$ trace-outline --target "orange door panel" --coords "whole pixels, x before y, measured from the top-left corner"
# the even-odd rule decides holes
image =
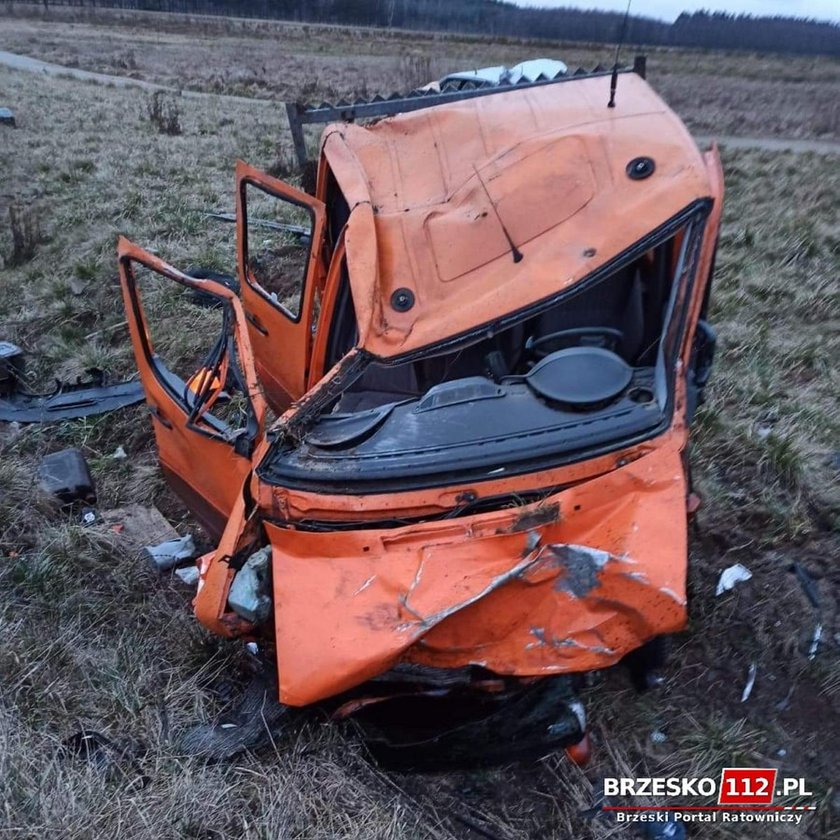
[[[271,406],[279,413],[305,392],[312,349],[313,323],[317,291],[322,287],[325,270],[322,257],[322,247],[325,224],[325,205],[317,199],[240,161],[236,165],[237,197],[237,257],[241,294],[259,377]]]
[[[251,451],[263,436],[266,405],[258,384],[242,308],[234,292],[211,280],[197,280],[185,275],[122,237],[118,245],[120,279],[131,339],[154,428],[161,466],[174,488],[213,537],[219,537],[251,467]],[[156,353],[143,299],[147,289],[140,287],[137,275],[141,272],[159,286],[170,281],[203,293],[219,301],[217,314],[222,327],[218,336],[206,336],[212,350],[191,373],[176,372]],[[185,322],[182,327],[185,333],[196,326]]]

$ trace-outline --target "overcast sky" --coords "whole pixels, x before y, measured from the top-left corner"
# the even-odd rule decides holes
[[[840,3],[836,0],[737,0],[693,2],[689,0],[632,0],[631,13],[672,21],[683,11],[691,11],[699,9],[718,10],[734,13],[747,13],[755,15],[772,15],[779,14],[787,16],[807,17],[825,20],[840,21]],[[518,5],[548,7],[555,6],[568,6],[582,8],[593,8],[624,11],[626,7],[626,0],[599,0],[589,3],[578,0],[514,0]]]

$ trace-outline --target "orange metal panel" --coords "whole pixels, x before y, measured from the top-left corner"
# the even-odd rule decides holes
[[[312,325],[316,294],[322,288],[325,269],[322,263],[322,244],[325,222],[325,209],[323,203],[303,192],[250,166],[239,160],[236,165],[237,234],[238,270],[243,307],[247,317],[251,342],[259,376],[272,407],[279,412],[305,393],[312,342]],[[296,321],[257,289],[243,258],[247,245],[246,212],[243,192],[245,183],[256,185],[268,193],[309,209],[313,216],[312,243],[299,315]]]
[[[640,77],[622,75],[616,109],[606,108],[608,78],[579,79],[572,83],[510,92],[453,103],[384,120],[370,126],[344,125],[327,128],[323,151],[338,182],[352,193],[351,206],[367,204],[373,211],[377,253],[374,261],[367,251],[357,260],[348,240],[348,265],[359,318],[361,348],[385,358],[419,348],[479,326],[570,287],[697,199],[715,195],[705,160],[681,122]],[[645,180],[631,180],[624,171],[631,160],[642,155],[654,158],[656,171]],[[388,303],[396,288],[411,288],[417,301],[408,312],[396,312]],[[523,259],[514,262],[500,219]]]
[[[553,495],[536,505],[388,530],[371,529],[326,533],[305,532],[265,525],[273,550],[276,644],[282,703],[304,705],[346,690],[405,660],[447,667],[477,664],[506,675],[535,676],[604,668],[653,636],[681,629],[685,622],[686,488],[679,449],[669,445],[613,472]]]
[[[134,292],[135,281],[131,269],[132,260],[177,283],[212,294],[225,302],[232,310],[234,336],[237,342],[240,363],[261,435],[266,406],[257,378],[242,308],[236,295],[228,288],[211,280],[198,280],[183,274],[123,237],[118,241],[119,271],[128,325],[137,365],[152,418],[161,465],[178,491],[212,535],[219,536],[234,505],[235,497],[251,467],[251,460],[237,454],[230,442],[201,435],[187,427],[187,409],[166,389],[151,365],[150,359],[153,349],[141,302]]]

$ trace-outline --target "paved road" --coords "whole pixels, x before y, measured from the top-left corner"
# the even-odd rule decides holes
[[[262,105],[277,105],[273,100],[231,95],[225,95],[187,90],[177,90],[173,88],[147,81],[128,77],[99,73],[46,62],[27,56],[0,50],[0,64],[15,69],[55,76],[59,76],[111,85],[119,87],[135,87],[151,92],[161,90],[180,94],[184,97],[198,99],[225,99],[244,103]]]
[[[0,64],[16,69],[50,75],[57,75],[123,87],[135,87],[150,91],[162,90],[177,93],[175,89],[148,81],[121,76],[98,73],[45,62],[31,57],[0,50]],[[815,152],[821,154],[840,155],[840,142],[803,139],[767,137],[716,136],[696,135],[697,142],[703,146],[715,139],[722,146],[738,149],[754,149],[772,151],[789,151],[795,153]],[[205,99],[212,98],[223,99],[256,105],[276,105],[274,100],[182,90],[180,94],[186,98]]]

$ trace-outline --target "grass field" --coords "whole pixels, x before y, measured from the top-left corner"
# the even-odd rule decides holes
[[[313,102],[410,89],[453,71],[502,63],[512,64],[539,55],[561,58],[571,67],[612,66],[615,50],[609,45],[531,42],[514,39],[493,42],[485,39],[247,20],[232,21],[206,17],[184,18],[56,6],[45,20],[26,18],[5,18],[2,48],[68,66],[150,80],[178,88]],[[707,51],[645,48],[650,74],[662,94],[696,132],[796,138],[840,139],[840,60],[826,57],[771,56],[752,54],[734,56]]]
[[[717,369],[697,429],[693,469],[704,504],[691,536],[690,627],[678,638],[663,687],[637,696],[621,671],[610,672],[586,694],[596,755],[582,772],[561,754],[483,772],[424,775],[388,774],[371,764],[353,733],[311,717],[273,751],[213,768],[177,756],[169,735],[222,709],[248,666],[238,645],[219,642],[200,630],[189,609],[190,592],[175,579],[157,576],[112,538],[77,525],[36,491],[35,469],[41,455],[69,445],[83,449],[97,478],[101,508],[153,502],[182,533],[196,528],[159,476],[149,419],[143,407],[51,426],[0,427],[0,838],[469,838],[487,836],[507,839],[633,837],[628,828],[581,817],[605,775],[706,775],[728,765],[778,766],[783,775],[805,776],[821,807],[799,828],[776,827],[766,837],[840,837],[840,616],[838,610],[840,319],[840,170],[837,157],[740,150],[723,154],[728,188],[712,316],[720,335]],[[0,103],[15,108],[19,128],[0,130],[0,336],[25,348],[33,382],[72,377],[97,364],[122,377],[134,370],[116,283],[115,238],[122,232],[179,266],[198,263],[230,268],[233,228],[203,216],[203,210],[232,210],[234,161],[240,157],[264,169],[282,164],[289,145],[283,109],[211,98],[176,100],[182,134],[161,135],[149,121],[147,93],[0,69]],[[454,70],[461,55],[477,64],[519,60],[535,53],[532,46],[475,40],[411,38],[412,61],[402,60],[408,41],[379,33],[210,21],[189,28],[150,17],[133,27],[109,17],[107,26],[1,17],[2,47],[54,61],[208,90],[265,96],[329,95],[412,86],[417,69]],[[652,55],[650,76],[695,129],[838,138],[837,120],[824,131],[816,122],[838,90],[840,64],[826,60],[663,52]],[[136,759],[136,771],[116,777],[66,755],[59,744],[82,726],[106,732]],[[797,560],[814,575],[822,599],[823,645],[813,661],[806,655],[816,618],[789,567]],[[37,221],[32,254],[13,256],[9,207]],[[724,597],[713,597],[718,573],[736,561],[748,565],[755,577]],[[701,830],[704,838],[758,837],[758,829],[719,824]],[[556,52],[571,61],[609,61],[603,50],[564,46]],[[739,701],[752,662],[758,667],[755,690],[746,704]],[[791,75],[769,82],[766,70],[781,63]],[[129,459],[111,457],[122,445]]]

